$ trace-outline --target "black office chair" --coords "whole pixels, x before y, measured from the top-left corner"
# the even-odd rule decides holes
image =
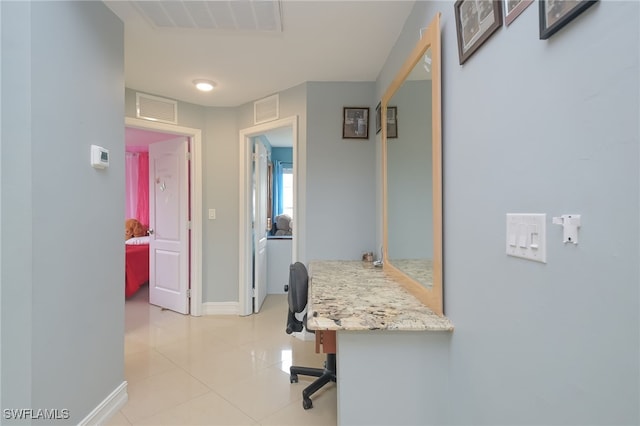
[[[307,270],[304,264],[299,262],[290,265],[289,283],[288,288],[288,302],[289,308],[286,331],[288,335],[294,332],[299,332],[306,328],[306,313],[302,321],[298,320],[294,314],[303,312],[307,304],[308,288],[308,275]],[[335,353],[327,354],[324,368],[314,368],[295,366],[290,366],[290,383],[298,383],[298,374],[308,376],[319,377],[303,390],[303,408],[308,409],[312,408],[312,402],[310,398],[313,394],[329,382],[336,382],[336,357]]]

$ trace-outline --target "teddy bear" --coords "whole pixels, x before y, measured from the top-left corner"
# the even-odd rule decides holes
[[[275,217],[274,227],[275,231],[274,235],[279,236],[292,236],[292,219],[289,215],[283,214]]]
[[[146,236],[148,228],[136,219],[127,219],[125,222],[125,240],[135,237],[139,237]]]

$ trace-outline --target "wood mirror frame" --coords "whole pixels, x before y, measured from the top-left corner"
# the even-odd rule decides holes
[[[440,13],[438,13],[423,33],[422,37],[407,59],[386,91],[381,101],[382,137],[383,211],[383,267],[385,271],[408,290],[413,295],[438,315],[443,315],[442,232],[442,151],[441,128],[441,58]],[[432,223],[433,231],[432,284],[430,289],[426,287],[393,263],[389,256],[388,202],[389,194],[388,182],[387,129],[387,108],[394,95],[399,90],[414,68],[425,56],[429,48],[431,55],[431,99],[432,115],[431,119],[432,135]],[[405,124],[400,120],[398,124],[400,133]]]

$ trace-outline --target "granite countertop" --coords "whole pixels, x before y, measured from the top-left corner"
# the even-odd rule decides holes
[[[309,328],[315,330],[361,330],[452,331],[454,327],[447,317],[437,315],[390,277],[379,267],[374,267],[371,262],[357,261],[314,261],[309,264],[310,281],[307,322]]]

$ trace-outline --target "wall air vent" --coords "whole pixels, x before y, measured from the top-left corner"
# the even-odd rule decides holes
[[[279,117],[279,96],[278,94],[254,102],[254,124],[258,124],[278,119]]]
[[[173,124],[177,124],[177,102],[173,100],[158,97],[146,94],[136,93],[136,114],[138,118]]]

